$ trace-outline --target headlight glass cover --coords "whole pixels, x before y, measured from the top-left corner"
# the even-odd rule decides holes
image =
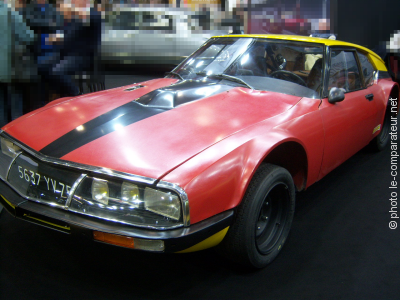
[[[119,222],[147,227],[173,227],[182,223],[181,201],[177,194],[171,191],[154,188],[117,179],[106,179],[87,176],[79,185],[72,198],[69,210],[88,215]]]
[[[16,157],[17,155],[21,150],[21,148],[17,146],[10,141],[6,139],[1,137],[0,139],[1,141],[1,149],[2,153],[12,158]]]
[[[56,163],[41,161],[40,154],[36,156],[17,146],[11,139],[0,136],[0,178],[11,186],[23,197],[33,201],[61,208],[86,215],[145,228],[166,229],[180,227],[187,223],[187,218],[182,209],[182,200],[186,204],[186,197],[181,198],[181,193],[172,187],[161,188],[145,183],[139,184],[117,176],[100,174],[89,172],[89,176],[81,169],[66,167]]]
[[[13,159],[17,156],[20,149],[19,147],[15,145],[10,141],[2,137],[0,137],[0,146],[1,150],[0,155],[0,178],[5,179],[6,177],[8,168]]]

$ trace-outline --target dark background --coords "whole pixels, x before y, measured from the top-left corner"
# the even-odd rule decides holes
[[[330,0],[331,31],[337,35],[337,39],[365,46],[368,48],[373,49],[381,42],[389,41],[390,37],[395,31],[400,30],[400,0]]]
[[[264,269],[252,272],[243,269],[215,253],[212,249],[196,253],[168,255],[145,253],[84,240],[12,218],[4,209],[0,215],[0,299],[208,299],[373,299],[398,300],[400,296],[400,229],[390,230],[388,224],[390,220],[390,149],[376,154],[365,148],[305,192],[298,193],[295,218],[289,238],[281,253],[273,263]],[[124,75],[112,74],[106,76],[106,88],[150,79],[163,75],[156,72],[140,75],[145,71],[140,69]]]
[[[282,252],[274,262],[264,269],[252,272],[243,269],[215,253],[212,249],[196,253],[175,255],[160,255],[140,252],[79,239],[13,218],[3,210],[0,214],[0,299],[221,299],[378,299],[395,300],[400,299],[400,229],[390,230],[388,226],[390,220],[390,149],[374,154],[368,149],[364,149],[306,191],[298,194],[295,218],[289,238]],[[338,34],[339,39],[374,48],[377,41],[387,41],[395,29],[400,29],[400,0],[375,1],[330,0],[333,32]],[[162,72],[138,69],[127,73],[111,74],[106,75],[106,87],[109,88],[162,76]]]

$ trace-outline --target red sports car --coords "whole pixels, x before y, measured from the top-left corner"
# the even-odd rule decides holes
[[[361,46],[333,40],[296,36],[266,35],[232,35],[212,38],[164,78],[72,98],[61,98],[2,127],[0,161],[0,200],[4,207],[16,217],[67,233],[82,233],[97,241],[142,250],[160,252],[189,252],[217,246],[230,258],[242,264],[257,268],[264,267],[277,256],[286,240],[293,220],[296,191],[304,190],[368,144],[380,150],[390,143],[390,122],[397,116],[399,88],[388,75],[384,63],[375,53]]]

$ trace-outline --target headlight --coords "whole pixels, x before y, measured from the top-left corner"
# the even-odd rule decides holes
[[[108,205],[109,195],[109,193],[108,184],[106,180],[102,180],[100,179],[94,178],[92,182],[92,199],[103,204]]]
[[[123,181],[121,190],[122,200],[130,203],[137,208],[139,208],[141,202],[139,199],[140,195],[139,194],[139,189],[137,185],[130,183],[124,182]]]
[[[21,148],[17,146],[10,141],[6,139],[1,137],[1,149],[2,153],[12,158],[14,158],[21,150]]]
[[[180,202],[179,198],[175,195],[170,193],[163,192],[150,188],[145,188],[144,195],[144,199],[145,209],[176,220],[180,219]]]
[[[110,176],[105,174],[92,177],[92,170],[87,170],[91,176],[83,174],[81,170],[66,168],[53,164],[44,162],[23,150],[6,137],[0,136],[0,178],[8,183],[21,195],[35,201],[64,208],[70,211],[107,220],[148,228],[165,229],[180,227],[188,224],[188,207],[186,194],[178,187],[164,183],[159,183],[160,187],[153,185],[136,183],[122,179],[127,177]]]
[[[0,137],[0,145],[1,149],[0,156],[0,176],[4,181],[6,178],[8,169],[11,163],[21,150],[20,148],[7,139]]]
[[[69,210],[84,214],[101,218],[129,224],[155,227],[173,227],[182,224],[181,201],[178,195],[172,191],[159,189],[140,185],[116,179],[107,179],[91,177],[86,177],[81,183],[75,192],[69,208]]]

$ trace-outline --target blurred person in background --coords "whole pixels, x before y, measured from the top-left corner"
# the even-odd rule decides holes
[[[21,9],[21,13],[22,13],[25,19],[27,24],[36,34],[40,36],[39,42],[37,46],[38,56],[42,56],[49,52],[52,52],[53,46],[48,44],[45,42],[49,35],[55,33],[63,27],[63,20],[61,15],[53,5],[47,2],[47,0],[31,0],[29,4],[27,4],[25,8]]]
[[[378,54],[384,61],[389,73],[393,80],[400,84],[400,29],[391,34],[388,41],[382,41],[375,47],[372,50]]]
[[[50,34],[53,34],[62,29],[63,25],[63,18],[54,5],[45,0],[31,0],[24,8],[20,9],[20,12],[24,17],[28,26],[33,30],[38,37],[33,50],[36,60],[49,56],[56,51],[55,47],[53,45],[46,43],[46,40]],[[38,108],[44,105],[48,101],[49,95],[48,87],[43,83],[36,83],[36,90],[30,100],[29,105],[25,107],[26,111],[30,111]]]
[[[13,84],[12,86],[14,90],[13,95],[15,97],[23,97],[23,114],[25,114],[41,107],[44,103],[41,102],[42,97],[40,87],[40,78],[37,71],[36,54],[37,50],[40,43],[40,35],[35,34],[35,42],[26,46],[22,45],[18,45],[15,51],[13,67]],[[12,6],[24,19],[26,24],[26,9],[27,5],[26,0],[13,0]],[[32,30],[27,23],[28,28]]]
[[[25,80],[29,83],[31,79],[31,64],[27,63],[25,59],[26,55],[29,51],[28,46],[34,42],[34,33],[28,28],[20,14],[16,12],[12,4],[8,6],[3,0],[0,0],[0,27],[2,30],[2,34],[0,34],[0,126],[3,126],[9,122],[19,117],[23,114],[23,99],[21,89],[18,85],[21,81]]]
[[[198,22],[201,30],[210,30],[211,20],[211,14],[209,9],[206,5],[202,4],[197,7],[196,14],[193,16],[191,17],[194,19],[198,19]]]
[[[232,28],[230,33],[235,34],[243,34],[244,32],[244,26],[245,14],[247,9],[240,6],[238,7],[234,7],[232,11],[232,13],[228,12],[226,12],[226,16],[222,19],[220,25],[223,27],[230,27]]]
[[[62,13],[65,21],[64,27],[62,33],[54,34],[49,36],[46,42],[53,45],[57,45],[57,51],[48,56],[39,59],[38,64],[39,72],[43,79],[48,82],[51,87],[54,88],[56,93],[63,97],[68,96],[75,96],[79,95],[79,89],[71,76],[84,71],[90,71],[93,65],[94,59],[98,52],[101,40],[101,24],[102,20],[101,15],[98,11],[91,6],[89,1],[85,0],[73,0],[59,3],[59,9]]]

